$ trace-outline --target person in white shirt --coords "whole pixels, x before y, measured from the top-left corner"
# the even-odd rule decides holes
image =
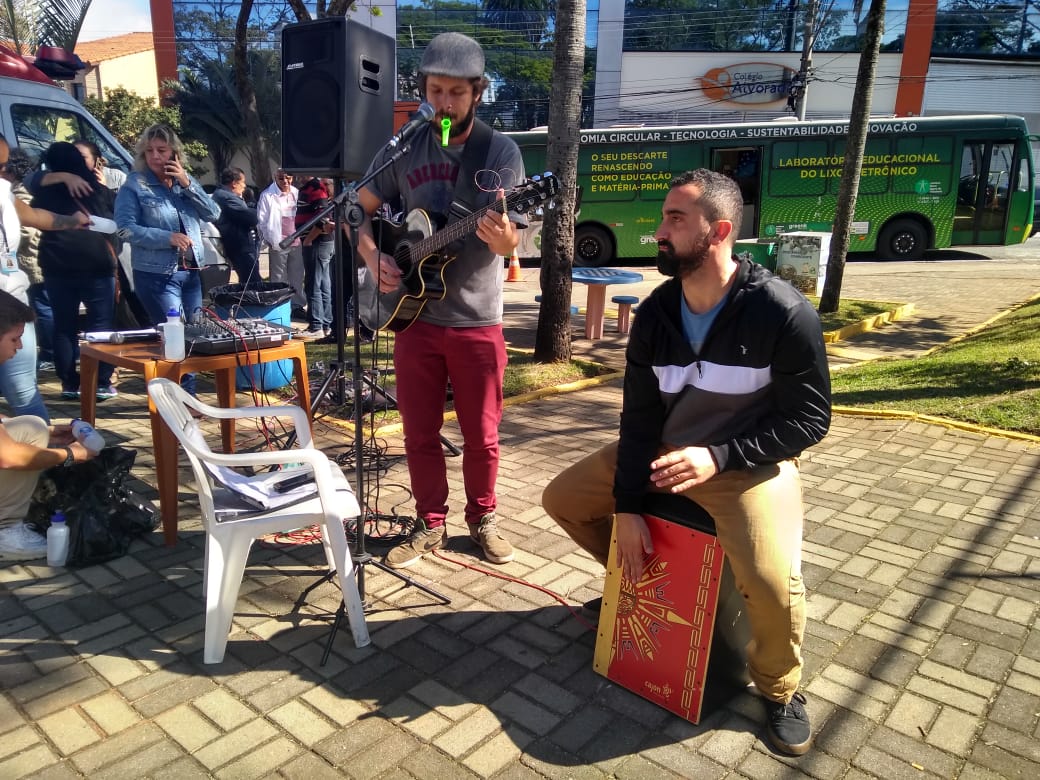
[[[292,183],[293,177],[282,169],[277,169],[274,181],[260,195],[257,206],[258,228],[264,243],[269,246],[269,281],[287,283],[293,289],[292,308],[301,312],[307,304],[304,287],[304,265],[301,240],[297,239],[288,249],[281,249],[279,243],[294,232],[298,197],[298,190]]]

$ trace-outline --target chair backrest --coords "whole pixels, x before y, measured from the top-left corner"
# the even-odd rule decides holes
[[[215,507],[213,495],[213,479],[207,468],[205,461],[212,451],[207,444],[198,423],[189,411],[190,406],[205,414],[213,408],[193,397],[181,388],[179,384],[163,378],[157,378],[148,383],[148,392],[160,416],[176,437],[188,456],[196,477],[203,520],[207,523],[215,519]]]

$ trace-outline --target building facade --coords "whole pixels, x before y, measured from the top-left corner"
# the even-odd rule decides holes
[[[792,116],[788,98],[802,68],[808,0],[679,0],[662,9],[656,0],[587,0],[588,87],[582,125],[669,124],[771,119]],[[1024,114],[1033,129],[1040,133],[1040,0],[889,0],[872,102],[873,114],[904,116],[991,112]],[[551,39],[553,24],[548,2],[523,9],[494,0],[404,0],[395,4],[359,4],[353,18],[397,39],[398,99],[415,99],[414,69],[426,40],[437,32],[451,29],[471,33],[485,45],[492,84],[487,96],[486,116],[505,129],[523,129],[545,122],[551,78]],[[805,118],[838,118],[849,116],[869,4],[859,0],[837,0],[818,5],[807,86]],[[178,65],[191,68],[201,46],[215,50],[229,41],[238,6],[203,0],[152,0],[154,33],[161,79],[174,76]],[[283,0],[256,0],[253,13],[258,43],[276,46],[280,28],[296,19]]]
[[[146,98],[158,99],[159,93],[157,69],[152,34],[147,32],[136,32],[77,44],[75,52],[86,66],[74,79],[64,82],[64,87],[72,96],[81,101],[87,97],[104,98],[104,90],[120,87]]]

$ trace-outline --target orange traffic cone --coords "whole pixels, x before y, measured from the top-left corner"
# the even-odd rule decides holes
[[[509,260],[508,273],[506,280],[508,282],[522,282],[523,280],[518,255],[515,248]]]

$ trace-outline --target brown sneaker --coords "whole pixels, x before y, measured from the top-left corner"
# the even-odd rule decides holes
[[[512,545],[500,533],[497,527],[497,521],[494,513],[489,513],[481,517],[479,523],[470,525],[470,537],[472,541],[481,547],[487,560],[492,563],[499,564],[508,563],[514,559],[514,553]]]
[[[446,526],[443,525],[429,529],[421,518],[416,520],[415,528],[407,539],[388,551],[384,559],[384,563],[391,568],[398,569],[409,567],[420,560],[424,555],[444,546],[446,539]]]

